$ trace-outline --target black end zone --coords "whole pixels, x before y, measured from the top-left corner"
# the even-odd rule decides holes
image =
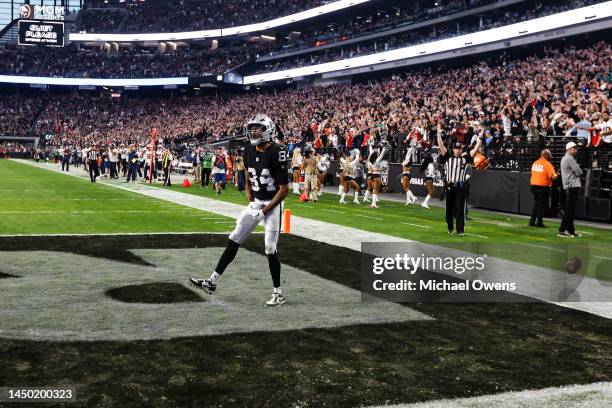
[[[154,283],[125,286],[107,290],[105,294],[113,299],[127,303],[137,303],[160,304],[187,302],[201,302],[205,300],[182,285],[177,283],[159,282]]]

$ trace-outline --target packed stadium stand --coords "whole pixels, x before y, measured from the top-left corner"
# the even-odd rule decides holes
[[[83,28],[98,32],[106,32],[113,31],[129,33],[187,31],[191,31],[250,24],[263,21],[313,8],[322,5],[322,0],[256,0],[229,2],[221,0],[211,0],[207,1],[195,0],[172,1],[158,0],[150,0],[143,2],[135,0],[123,1],[107,1],[93,0],[85,2],[85,13],[82,20]],[[101,18],[98,12],[101,8],[105,16]]]
[[[265,110],[279,124],[289,149],[309,144],[334,156],[354,148],[367,149],[369,145],[386,138],[391,146],[389,162],[400,163],[411,143],[418,141],[422,154],[436,148],[436,134],[440,125],[448,143],[454,140],[469,145],[481,127],[486,134],[482,153],[487,157],[490,169],[526,171],[544,146],[550,148],[558,163],[564,143],[572,139],[584,146],[580,164],[586,168],[610,170],[611,136],[598,136],[609,125],[609,95],[611,86],[609,28],[601,30],[601,25],[566,38],[562,29],[535,39],[529,48],[504,43],[502,48],[484,48],[458,58],[434,55],[427,60],[412,59],[408,68],[399,66],[376,73],[377,66],[354,75],[308,78],[302,77],[251,86],[241,84],[247,76],[363,56],[480,32],[600,4],[599,0],[577,0],[569,2],[506,0],[412,2],[372,1],[344,10],[258,32],[213,39],[177,41],[67,41],[64,47],[29,47],[10,42],[0,46],[0,75],[6,75],[0,96],[1,116],[0,135],[40,137],[47,148],[69,145],[80,149],[91,143],[146,144],[152,127],[157,127],[166,143],[190,144],[219,142],[242,137],[242,124],[253,112]],[[145,2],[127,1],[88,1],[68,23],[68,39],[72,33],[167,33],[235,26],[264,21],[321,6],[319,1],[286,2],[282,0],[261,2],[256,0],[221,6],[218,1]],[[60,88],[45,83],[45,78],[104,79],[127,80],[128,86],[100,85]],[[166,85],[145,89],[128,80],[183,78],[182,85]],[[41,77],[42,91],[10,83],[21,76]],[[28,150],[28,145],[12,144],[14,150]],[[577,131],[576,124],[590,128],[588,133]]]

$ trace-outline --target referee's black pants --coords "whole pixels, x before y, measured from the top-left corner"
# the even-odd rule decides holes
[[[546,211],[550,188],[545,186],[540,186],[532,185],[531,189],[534,199],[534,201],[530,223],[531,226],[543,226],[543,218]]]
[[[99,169],[98,168],[98,164],[96,160],[89,160],[88,165],[91,182],[95,182],[97,177],[98,177],[98,173]]]
[[[574,224],[575,212],[580,190],[580,187],[573,187],[565,190],[566,197],[565,210],[562,221],[559,228],[559,232],[563,232],[565,231],[573,235],[575,234],[575,228]]]
[[[169,167],[163,167],[164,182],[163,183],[164,186],[171,186],[170,169]]]
[[[449,233],[453,231],[456,223],[456,231],[460,234],[464,233],[465,221],[465,210],[467,194],[467,189],[464,185],[460,187],[454,185],[446,188],[445,194],[446,200],[446,219]]]

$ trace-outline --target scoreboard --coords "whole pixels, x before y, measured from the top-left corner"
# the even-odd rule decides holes
[[[64,47],[64,23],[59,21],[31,20],[19,20],[18,22],[19,42],[18,40],[19,45],[27,45],[32,46],[41,45],[43,46]]]

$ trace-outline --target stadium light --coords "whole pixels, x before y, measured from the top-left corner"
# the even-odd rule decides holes
[[[262,83],[280,80],[284,80],[289,77],[293,78],[337,71],[345,69],[348,64],[353,68],[366,67],[378,64],[382,61],[386,63],[420,56],[426,54],[435,54],[488,43],[516,38],[529,34],[534,34],[612,17],[612,1],[602,3],[505,26],[432,42],[428,43],[415,45],[383,52],[325,63],[267,73],[248,76],[244,76],[244,84]]]

